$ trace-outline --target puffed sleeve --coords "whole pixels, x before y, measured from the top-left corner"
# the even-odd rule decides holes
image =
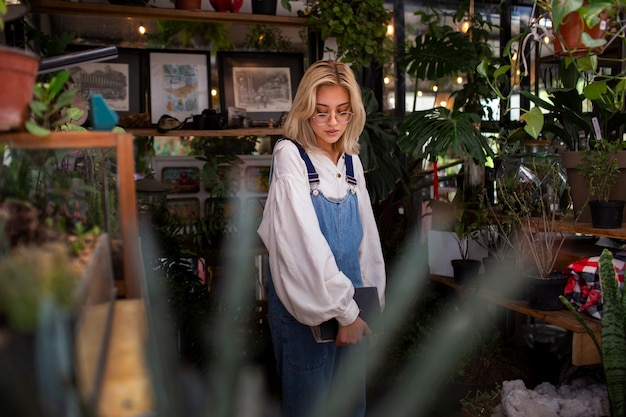
[[[335,317],[341,326],[350,324],[358,317],[359,309],[353,298],[354,290],[350,279],[338,269],[333,253],[321,231],[311,199],[306,167],[295,145],[285,139],[276,145],[273,154],[273,170],[270,188],[258,233],[268,250],[272,279],[277,295],[287,310],[300,322],[306,325],[316,325]]]
[[[363,228],[363,238],[359,250],[359,255],[362,279],[364,286],[376,286],[378,290],[381,306],[384,306],[385,300],[386,277],[385,266],[379,233],[373,212],[368,191],[367,191],[362,164],[358,156],[353,156],[353,163],[355,175],[357,182],[357,191],[361,220]]]

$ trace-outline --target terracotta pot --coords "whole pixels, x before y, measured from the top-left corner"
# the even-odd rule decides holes
[[[39,65],[39,58],[35,55],[29,52],[15,48],[5,47],[0,46],[0,78],[2,85],[0,88],[0,131],[7,131],[22,128],[29,115],[29,104],[33,97],[33,89],[36,78]]]
[[[587,33],[593,39],[602,39],[605,35],[607,27],[607,14],[605,10],[599,15],[600,19],[599,23],[590,29],[580,15],[577,10],[568,14],[563,20],[555,36],[554,49],[556,55],[584,55],[590,52],[597,54],[603,52],[604,46],[596,48],[589,48],[582,42],[581,37],[582,33]],[[584,4],[588,3],[585,0]]]
[[[243,4],[243,0],[210,0],[210,3],[214,9],[218,12],[227,12],[238,13]]]
[[[201,0],[176,0],[175,3],[175,8],[177,9],[192,10],[201,10]]]
[[[577,151],[566,151],[561,156],[561,161],[562,167],[566,169],[567,175],[567,182],[570,187],[570,191],[575,217],[578,221],[588,223],[592,221],[590,208],[588,203],[589,195],[589,186],[587,180],[582,176],[577,167],[582,161],[582,153]],[[622,185],[626,183],[626,151],[619,151],[617,159],[620,173],[612,190],[609,197],[612,200],[626,200],[626,188]]]

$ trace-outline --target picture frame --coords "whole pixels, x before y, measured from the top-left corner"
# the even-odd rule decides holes
[[[210,108],[210,51],[172,50],[149,50],[148,54],[149,82],[149,108],[151,123],[155,127],[162,115],[168,115],[182,121],[191,116],[201,114],[205,110]]]
[[[297,88],[304,72],[304,57],[302,53],[289,52],[279,53],[235,51],[218,51],[216,56],[218,67],[221,112],[226,113],[230,108],[245,109],[247,118],[258,123],[269,123],[270,119],[277,123],[280,119],[282,114],[290,110]]]
[[[166,208],[168,212],[169,216],[178,218],[183,224],[192,224],[198,221],[201,217],[201,207],[200,200],[195,197],[186,197],[184,198],[176,198],[168,199],[166,203]]]
[[[200,174],[206,162],[193,156],[156,156],[152,158],[151,163],[155,179],[170,187],[166,197],[169,205],[170,200],[177,200],[171,210],[184,206],[186,199],[196,199],[199,203],[198,211],[199,219],[205,219],[212,203],[227,204],[224,208],[228,209],[230,213],[234,211],[245,210],[247,214],[254,215],[260,224],[260,218],[269,187],[269,174],[272,159],[272,155],[239,155],[240,164],[230,172],[230,180],[233,187],[233,195],[228,197],[228,201],[221,200],[211,194],[210,190],[206,189],[200,180]],[[236,216],[232,216],[230,226],[235,229]],[[184,172],[185,184],[180,184],[181,175]]]
[[[174,194],[196,193],[200,191],[200,168],[196,166],[190,166],[186,167],[183,166],[179,167],[167,167],[163,168],[161,173],[162,183],[171,187],[169,193]]]
[[[96,63],[87,63],[68,68],[71,77],[78,90],[77,94],[89,105],[89,96],[91,92],[97,93],[102,95],[108,107],[121,117],[145,112],[145,84],[142,79],[141,74],[145,58],[144,51],[130,48],[118,48],[118,58]],[[67,50],[74,51],[80,51],[88,48],[75,46]]]

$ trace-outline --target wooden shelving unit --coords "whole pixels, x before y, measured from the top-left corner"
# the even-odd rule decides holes
[[[306,18],[291,16],[277,16],[256,14],[220,12],[197,10],[182,10],[171,8],[163,8],[131,6],[95,3],[75,2],[56,0],[31,0],[31,13],[74,15],[125,18],[138,18],[180,20],[194,22],[232,23],[237,24],[267,24],[275,26],[283,26],[302,27],[306,26]]]
[[[244,136],[279,136],[283,135],[283,128],[243,128],[235,129],[213,130],[171,130],[165,133],[159,133],[156,129],[150,128],[145,129],[126,129],[127,132],[137,136],[173,136],[178,137],[201,136],[208,136],[212,137],[227,136],[237,137]]]
[[[600,357],[591,339],[584,328],[568,310],[550,311],[535,310],[529,307],[526,301],[507,299],[491,291],[484,289],[467,288],[455,283],[452,278],[436,275],[431,275],[432,280],[452,288],[463,294],[479,296],[483,299],[512,311],[550,323],[571,331],[573,335],[572,344],[572,364],[579,366],[600,363]],[[555,224],[555,231],[568,234],[621,239],[626,239],[626,226],[618,229],[600,229],[592,227],[591,223],[584,223],[571,221],[562,221]],[[581,258],[580,248],[570,255],[569,251],[576,248],[575,241],[571,249],[568,244],[562,248],[559,258],[563,260],[560,264],[567,265],[573,260]],[[583,315],[586,322],[594,332],[598,340],[600,340],[601,326],[601,321]],[[586,256],[599,255],[600,248],[597,253],[590,253]],[[590,246],[585,246],[582,250],[588,250]]]
[[[484,289],[478,289],[470,287],[465,287],[455,283],[452,278],[436,275],[431,275],[432,280],[452,288],[461,293],[470,296],[477,296],[487,301],[524,315],[536,318],[545,322],[556,325],[573,332],[572,344],[572,364],[579,366],[588,365],[600,363],[600,357],[590,337],[584,328],[568,310],[548,311],[536,310],[529,307],[527,301],[507,299],[491,291]],[[596,338],[600,338],[601,325],[600,321],[592,318],[586,318],[587,323],[595,333]]]

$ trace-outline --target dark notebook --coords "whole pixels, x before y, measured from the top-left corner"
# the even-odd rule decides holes
[[[384,329],[381,308],[377,288],[375,287],[355,287],[354,299],[357,303],[361,311],[359,315],[368,325],[374,336],[383,333]],[[334,341],[338,330],[338,323],[336,319],[332,319],[323,323],[320,325],[311,327],[314,337],[318,343],[330,342]]]

